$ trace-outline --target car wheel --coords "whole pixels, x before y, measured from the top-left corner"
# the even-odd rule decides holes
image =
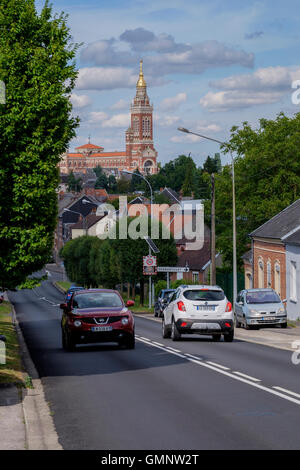
[[[126,340],[125,345],[127,349],[135,349],[135,335],[133,335],[128,339]]]
[[[287,323],[283,323],[279,326],[281,326],[281,328],[287,328]]]
[[[154,311],[154,316],[157,317],[158,315],[156,308]]]
[[[231,331],[231,332],[224,335],[224,341],[227,342],[232,342],[234,338],[234,331]]]
[[[64,348],[65,350],[70,352],[75,350],[76,344],[71,334],[66,331],[64,331],[63,334],[63,344],[65,345]]]
[[[240,328],[241,326],[241,324],[238,320],[236,314],[235,316],[235,326],[236,328]]]
[[[179,332],[175,323],[174,319],[174,317],[172,321],[171,334],[171,338],[173,341],[177,341],[181,338],[181,334]]]
[[[214,342],[219,342],[221,339],[221,334],[214,334],[213,333],[212,338]]]
[[[164,318],[163,317],[162,324],[162,337],[165,338],[170,338],[170,333],[169,329],[165,324]]]

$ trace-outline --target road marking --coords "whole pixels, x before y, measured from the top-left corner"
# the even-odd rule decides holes
[[[203,360],[203,358],[195,356],[191,354],[187,353],[185,353],[185,355],[194,359],[199,360]]]
[[[217,363],[212,362],[210,361],[206,361],[207,363],[213,365],[217,367],[221,367],[219,368],[226,370],[230,370],[230,368],[224,366]]]
[[[244,377],[250,380],[252,380],[256,382],[261,382],[261,380],[245,374],[237,371],[233,371],[233,373],[238,375],[242,377]]]
[[[166,348],[170,350],[175,352],[182,353],[182,351],[176,349],[168,346],[165,346]]]
[[[164,345],[155,341],[152,341],[152,343],[160,346],[164,346]]]
[[[171,348],[164,346],[159,346],[153,343],[148,340],[146,341],[140,338],[136,338],[140,341],[150,346],[161,349],[168,353],[185,359],[190,362],[212,370],[218,373],[226,376],[233,379],[251,386],[258,389],[286,400],[295,404],[300,405],[300,399],[293,398],[293,397],[285,394],[272,388],[267,387],[254,381],[252,377],[250,381],[248,376],[244,377],[245,375],[244,373],[242,377],[240,372],[239,375],[223,370],[220,368],[207,363],[198,359],[194,359],[186,354],[181,354],[172,350]]]
[[[300,394],[296,393],[281,387],[277,386],[273,386],[273,388],[278,390],[289,394],[297,397],[300,398]]]
[[[147,338],[141,336],[140,338],[149,342],[150,340]]]

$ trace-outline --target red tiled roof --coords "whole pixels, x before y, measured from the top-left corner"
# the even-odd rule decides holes
[[[86,149],[84,148],[91,149],[97,149],[95,148],[103,149],[103,147],[88,143],[78,147],[76,147],[76,151],[78,149]]]
[[[88,156],[92,158],[95,157],[102,157],[119,156],[126,156],[126,152],[124,151],[121,151],[117,152],[107,152],[95,153]]]

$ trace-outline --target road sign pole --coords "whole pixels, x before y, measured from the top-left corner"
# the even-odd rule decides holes
[[[170,287],[170,274],[171,273],[167,272],[167,289],[171,288]]]

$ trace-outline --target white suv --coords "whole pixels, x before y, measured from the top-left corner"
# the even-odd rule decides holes
[[[232,342],[234,335],[234,320],[232,308],[232,304],[228,301],[222,289],[218,286],[196,285],[181,285],[173,294],[168,304],[163,313],[162,330],[162,334],[165,339],[171,337],[173,341],[179,340],[182,334],[189,334],[212,335],[214,341],[219,341],[223,333],[225,342]]]

